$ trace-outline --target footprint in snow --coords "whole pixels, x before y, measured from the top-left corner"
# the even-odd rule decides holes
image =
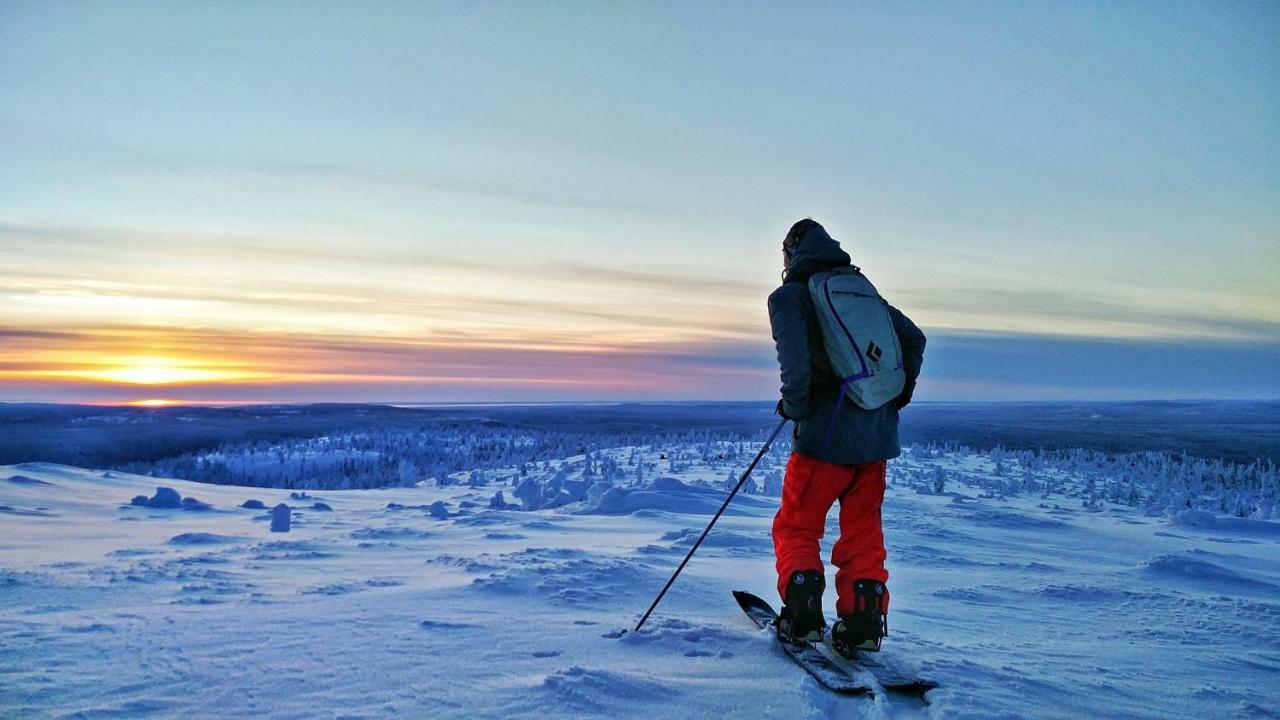
[[[74,625],[62,626],[61,630],[66,633],[82,634],[91,633],[114,633],[115,631],[111,626],[100,623],[91,623],[84,625]]]
[[[154,549],[132,548],[125,548],[107,553],[108,556],[115,557],[133,557],[158,554],[162,551]]]
[[[627,643],[655,643],[689,649],[685,654],[691,657],[702,657],[716,655],[723,657],[731,657],[732,653],[725,654],[724,650],[717,652],[706,648],[725,648],[751,639],[755,634],[743,629],[712,625],[695,625],[687,621],[674,618],[661,618],[650,621],[644,630],[638,633],[620,630],[602,635],[606,639],[621,639]],[[690,645],[698,645],[698,648],[689,648]]]
[[[451,630],[473,628],[478,626],[464,623],[455,623],[442,621],[426,620],[422,620],[419,624],[422,629],[431,631],[438,630]]]
[[[372,578],[365,580],[365,585],[375,588],[386,587],[395,587],[404,585],[406,581],[396,578]]]
[[[684,656],[697,658],[702,657],[713,657],[721,659],[728,659],[734,656],[733,652],[725,651],[713,652],[705,650],[689,650],[684,653]]]
[[[347,582],[340,582],[316,586],[299,590],[299,594],[310,595],[343,595],[359,591],[365,589],[365,585],[361,583]]]
[[[330,552],[321,545],[308,541],[274,541],[263,543],[257,546],[251,558],[255,560],[284,560],[321,559],[335,557],[334,553]]]

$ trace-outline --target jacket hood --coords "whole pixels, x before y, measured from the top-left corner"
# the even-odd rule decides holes
[[[798,243],[790,264],[784,275],[784,282],[805,282],[813,274],[851,265],[851,258],[820,224],[815,223],[807,230]]]

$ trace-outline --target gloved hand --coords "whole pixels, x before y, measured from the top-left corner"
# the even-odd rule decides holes
[[[796,419],[787,414],[784,408],[784,402],[780,398],[775,409],[775,414],[785,419],[793,421]]]

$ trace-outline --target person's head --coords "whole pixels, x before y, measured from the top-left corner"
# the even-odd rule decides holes
[[[789,268],[798,251],[799,245],[805,234],[812,228],[820,225],[811,218],[805,218],[793,224],[784,239],[782,247],[784,259],[784,269]]]

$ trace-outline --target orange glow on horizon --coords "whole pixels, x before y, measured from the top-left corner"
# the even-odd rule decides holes
[[[209,361],[162,356],[127,356],[109,359],[93,363],[96,367],[86,367],[75,369],[52,369],[43,371],[24,373],[29,376],[41,376],[72,380],[83,380],[119,384],[142,385],[170,385],[254,380],[263,378],[262,374],[221,367]]]
[[[535,396],[559,399],[592,396],[658,396],[695,389],[685,358],[696,356],[702,347],[688,339],[666,338],[661,344],[637,335],[569,331],[540,338],[516,332],[478,333],[457,337],[335,336],[268,331],[265,327],[239,333],[221,329],[113,326],[92,332],[73,330],[51,332],[32,327],[0,360],[0,398],[6,392],[21,398],[55,394],[84,403],[158,408],[191,405],[251,404],[280,398],[303,399],[378,397],[417,400],[441,391],[450,397]],[[733,366],[720,369],[718,377],[755,380],[760,370]]]

